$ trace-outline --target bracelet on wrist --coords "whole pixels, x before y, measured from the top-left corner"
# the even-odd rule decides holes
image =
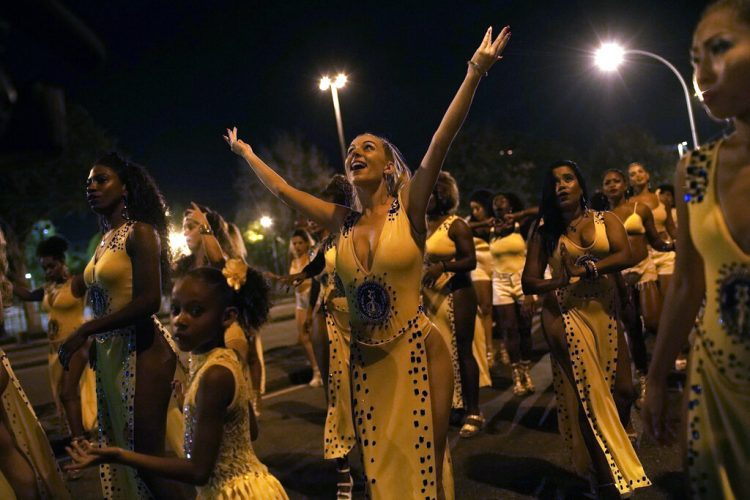
[[[488,76],[488,72],[486,71],[482,71],[482,70],[479,64],[470,59],[470,60],[467,61],[467,65],[468,65],[478,73],[480,77],[482,76],[486,77]]]

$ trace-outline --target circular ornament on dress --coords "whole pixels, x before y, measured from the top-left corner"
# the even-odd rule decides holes
[[[380,323],[387,319],[390,309],[390,298],[388,292],[382,284],[372,281],[368,281],[361,284],[356,290],[356,301],[357,307],[362,317],[369,323]]]
[[[98,283],[93,283],[89,290],[90,303],[95,317],[100,317],[106,314],[109,306],[109,298],[106,292]]]
[[[718,297],[719,305],[719,315],[720,321],[729,335],[737,336],[745,340],[750,340],[750,267],[736,264],[723,267],[720,272]]]

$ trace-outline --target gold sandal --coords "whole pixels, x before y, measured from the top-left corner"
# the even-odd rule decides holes
[[[482,430],[484,426],[486,421],[484,416],[480,414],[476,415],[469,415],[467,416],[463,425],[459,432],[460,438],[468,438],[472,437],[476,435]]]

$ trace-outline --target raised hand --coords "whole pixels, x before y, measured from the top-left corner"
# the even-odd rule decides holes
[[[200,225],[210,226],[209,222],[205,214],[199,207],[196,203],[191,201],[191,206],[187,209],[185,214],[186,218],[191,219],[198,223]]]
[[[509,41],[511,34],[509,26],[505,26],[494,40],[492,38],[492,27],[489,27],[482,41],[470,61],[470,65],[483,76],[487,73],[494,63],[501,59],[503,50]]]
[[[232,129],[226,129],[227,133],[223,137],[230,147],[231,151],[240,156],[244,156],[253,152],[251,147],[245,142],[238,138],[237,133],[237,127],[233,127]]]

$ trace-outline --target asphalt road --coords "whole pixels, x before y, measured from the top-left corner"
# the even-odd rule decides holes
[[[538,392],[525,398],[514,397],[510,389],[510,368],[502,366],[493,371],[493,388],[481,389],[481,406],[489,424],[481,434],[471,439],[458,438],[458,428],[452,428],[449,437],[454,468],[457,499],[581,498],[588,484],[573,473],[569,461],[570,454],[558,432],[549,356],[539,333],[535,332],[535,362],[532,372]],[[259,457],[281,481],[292,499],[335,498],[335,464],[322,460],[322,436],[325,413],[324,389],[308,387],[305,383],[310,376],[301,347],[295,345],[294,321],[283,320],[267,325],[263,333],[268,371],[268,390],[259,422],[261,435],[254,445]],[[645,438],[640,441],[639,455],[654,486],[636,493],[638,499],[685,498],[685,478],[681,471],[679,451],[675,448],[660,448]],[[44,392],[46,385],[46,367],[37,365],[17,370],[23,384],[33,401]],[[101,498],[97,470],[89,470],[82,479],[69,483],[74,496],[79,500]],[[44,425],[54,436],[56,423],[50,405],[35,403]],[[363,487],[359,473],[358,458],[354,458],[355,498],[363,498]],[[23,355],[11,352],[11,361],[22,364],[32,356],[28,351]],[[638,413],[634,410],[634,422],[640,427]],[[55,440],[56,451],[61,452],[60,441]]]

